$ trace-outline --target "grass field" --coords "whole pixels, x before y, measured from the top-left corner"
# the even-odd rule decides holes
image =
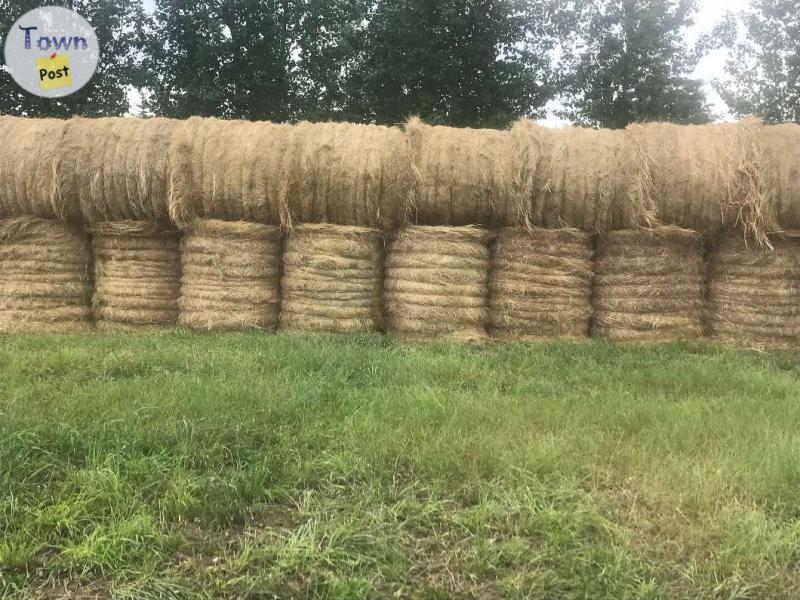
[[[0,337],[0,597],[230,598],[517,597],[548,598],[800,598],[800,362],[797,354],[766,354],[681,345],[623,348],[600,343],[520,345],[475,348],[452,345],[407,345],[379,337],[228,335],[167,334]]]

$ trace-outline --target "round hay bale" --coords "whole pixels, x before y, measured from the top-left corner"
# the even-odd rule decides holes
[[[0,117],[0,139],[4,140],[0,146],[0,217],[37,217],[45,219],[55,219],[68,222],[81,222],[80,205],[62,197],[59,190],[58,173],[59,166],[58,151],[67,124],[66,120],[48,119],[33,119],[13,117]]]
[[[741,235],[727,234],[718,239],[712,249],[709,261],[709,321],[712,334],[717,339],[739,345],[755,347],[790,347],[800,345],[800,232],[771,236],[770,243],[774,249],[761,248],[745,241]]]
[[[704,250],[701,236],[695,232],[674,227],[665,227],[656,229],[623,230],[609,233],[598,241],[595,263],[593,329],[596,334],[615,341],[667,341],[695,338],[703,334],[705,288],[704,281]]]
[[[93,240],[95,283],[93,303],[97,327],[103,329],[145,329],[172,325],[177,323],[181,273],[180,265],[179,234],[175,231],[150,222],[136,221],[96,223],[93,229]]]
[[[489,231],[472,226],[458,227],[412,226],[398,231],[390,242],[386,266],[384,301],[389,331],[400,336],[415,339],[446,336],[467,341],[479,341],[485,337],[488,320]]]
[[[518,137],[530,139],[529,145],[539,150],[528,153],[525,179],[530,197],[530,222],[535,226],[551,228],[575,228],[590,232],[598,232],[649,225],[653,219],[653,210],[646,198],[637,193],[647,174],[637,167],[634,151],[622,131],[571,127],[524,131],[520,122],[512,130]]]
[[[767,163],[772,166],[770,173],[772,177],[766,184],[767,189],[776,203],[776,219],[781,230],[800,230],[800,124],[783,124],[764,127],[762,131],[763,142],[767,149],[768,154]]]
[[[172,186],[170,194],[170,208],[173,219],[180,224],[187,224],[196,219],[245,220],[291,227],[292,223],[326,223],[381,228],[393,228],[403,221],[412,188],[410,154],[403,132],[399,128],[341,123],[301,123],[294,125],[192,118],[176,129],[172,145]]]
[[[86,237],[77,230],[55,221],[29,217],[16,217],[0,221],[0,331],[67,331],[85,329],[91,316],[90,304],[91,288],[89,273],[89,251]]]
[[[375,229],[324,224],[308,224],[298,226],[289,232],[286,238],[283,259],[283,276],[280,324],[283,329],[341,332],[371,331],[379,329],[382,323],[381,304],[384,248],[382,233]]]
[[[180,302],[180,323],[194,329],[217,330],[230,330],[250,328],[271,329],[277,325],[278,318],[281,250],[281,231],[279,226],[242,222],[228,222],[216,220],[197,220],[185,231],[181,243],[182,280]]]
[[[493,336],[506,339],[534,339],[546,337],[580,337],[588,335],[591,315],[592,266],[592,239],[590,234],[574,229],[524,229],[509,228],[501,230],[495,243],[489,282],[490,330]]]
[[[774,197],[769,187],[771,167],[762,135],[763,127],[759,121],[751,118],[735,123],[719,123],[704,125],[676,125],[664,123],[630,125],[626,130],[631,145],[636,149],[637,161],[635,168],[649,173],[637,191],[641,203],[652,203],[658,223],[690,229],[709,235],[738,226],[744,229],[746,235],[762,243],[766,242],[766,233],[777,229]]]
[[[408,218],[410,222],[423,225],[456,226],[475,224],[528,225],[530,191],[525,168],[538,162],[538,139],[540,128],[531,121],[520,122],[516,132],[425,125],[419,118],[411,118],[405,128],[411,149],[415,180],[414,198],[409,210]]]

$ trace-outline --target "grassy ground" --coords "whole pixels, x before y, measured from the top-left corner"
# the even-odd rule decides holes
[[[0,597],[235,598],[314,597],[755,598],[800,597],[800,362],[797,355],[770,355],[685,345],[625,349],[600,343],[496,346],[482,349],[451,345],[406,345],[382,338],[243,335],[200,336],[180,332],[155,335],[0,337]]]

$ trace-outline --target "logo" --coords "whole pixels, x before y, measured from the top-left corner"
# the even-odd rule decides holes
[[[78,91],[90,81],[95,72],[99,58],[99,47],[94,30],[84,18],[69,9],[58,7],[43,7],[29,11],[14,23],[5,40],[5,68],[22,88],[28,92],[39,96],[51,98],[63,97]]]

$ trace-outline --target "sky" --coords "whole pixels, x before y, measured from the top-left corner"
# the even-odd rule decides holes
[[[729,12],[737,12],[748,7],[751,0],[698,0],[698,12],[694,19],[695,23],[687,32],[687,39],[691,44],[703,33],[711,30],[715,24]],[[723,77],[726,54],[726,50],[718,50],[709,54],[698,64],[693,76],[706,82],[704,88],[709,102],[715,114],[725,120],[731,119],[728,108],[710,84],[714,79]],[[554,126],[567,124],[552,115],[542,120],[545,124]],[[155,0],[143,0],[145,9],[152,12]]]

